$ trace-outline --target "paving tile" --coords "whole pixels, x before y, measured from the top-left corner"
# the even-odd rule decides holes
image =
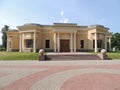
[[[72,61],[32,61],[26,60],[28,61],[0,61],[0,90],[120,90],[119,84],[120,82],[120,61],[114,60],[95,60],[97,61],[92,60],[88,61],[84,60],[78,61],[80,60]]]

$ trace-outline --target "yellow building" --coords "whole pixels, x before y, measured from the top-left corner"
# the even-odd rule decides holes
[[[83,26],[78,26],[77,24],[71,23],[55,23],[52,25],[43,25],[31,23],[29,24],[25,24],[21,26],[17,26],[18,30],[9,30],[7,33],[7,51],[11,51],[28,52],[35,52],[39,50],[40,49],[45,49],[45,51],[62,52],[68,52],[85,51],[93,51],[98,52],[98,50],[102,49],[102,48],[111,50],[111,39],[110,39],[112,34],[108,31],[110,29],[101,25]]]

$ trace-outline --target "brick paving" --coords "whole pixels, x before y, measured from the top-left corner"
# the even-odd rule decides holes
[[[92,60],[90,61],[84,60],[79,61],[75,60],[77,61],[0,61],[0,90],[120,90],[120,84],[119,86],[120,80],[120,61],[118,60]]]

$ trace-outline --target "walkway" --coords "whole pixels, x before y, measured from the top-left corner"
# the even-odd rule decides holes
[[[0,90],[120,90],[120,84],[119,86],[120,80],[120,61],[118,60],[93,60],[95,61],[89,60],[91,61],[87,60],[83,61],[84,60],[79,61],[75,60],[77,61],[0,61]]]

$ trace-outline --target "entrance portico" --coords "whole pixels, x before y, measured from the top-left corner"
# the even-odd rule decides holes
[[[109,49],[110,52],[111,50],[111,36],[108,36],[106,33],[102,34],[104,33],[100,33],[94,32],[96,33],[93,33],[94,36],[93,41],[94,39],[93,44],[94,52],[98,52],[98,49],[105,49],[105,50]],[[108,45],[107,46],[107,44],[108,44]],[[109,47],[108,48],[108,46],[109,46]]]
[[[64,32],[66,33],[60,32],[55,32],[54,35],[54,52],[76,52],[76,32],[66,32],[68,33]],[[65,49],[62,48],[67,48],[67,50]],[[64,44],[64,45],[63,46],[63,44]],[[68,50],[68,48],[69,48],[69,49]],[[61,51],[61,49],[62,49],[62,50]]]

